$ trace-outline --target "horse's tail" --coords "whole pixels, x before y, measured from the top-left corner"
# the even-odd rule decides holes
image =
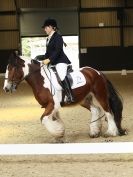
[[[125,129],[124,131],[121,126],[122,116],[123,105],[122,98],[118,92],[113,86],[111,82],[106,78],[108,93],[109,91],[108,101],[109,99],[109,105],[112,112],[114,116],[114,119],[120,135],[125,135],[126,131],[125,133]]]

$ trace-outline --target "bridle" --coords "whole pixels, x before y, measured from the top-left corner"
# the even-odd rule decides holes
[[[16,66],[14,66],[15,72],[14,70],[13,76],[11,80],[9,80],[9,77],[5,77],[5,80],[7,80],[11,82],[13,86],[14,82],[15,84],[16,82],[17,86],[24,80],[32,74],[40,70],[41,69],[37,69],[36,71],[29,73],[21,79],[19,80],[15,80],[14,77],[15,79],[15,74],[14,74],[17,70],[18,67]]]
[[[15,78],[15,74],[14,74],[17,70],[18,67],[16,66],[18,65],[14,66],[15,72],[14,70],[13,76],[11,80],[9,80],[9,77],[6,77],[3,79],[8,80],[9,83],[10,81],[11,85],[11,93],[13,90],[14,89],[26,78],[24,78],[19,81],[15,79],[13,78]]]

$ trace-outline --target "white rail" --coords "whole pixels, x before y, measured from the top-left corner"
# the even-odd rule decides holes
[[[110,143],[106,142],[108,143],[75,143],[57,144],[1,144],[0,147],[0,155],[31,155],[36,154],[34,155],[45,154],[83,154],[108,153],[133,153],[133,142],[122,142],[116,143],[112,142]]]

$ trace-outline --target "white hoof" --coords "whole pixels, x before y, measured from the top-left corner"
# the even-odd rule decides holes
[[[99,132],[95,132],[94,134],[94,132],[89,134],[90,137],[92,138],[96,138],[100,136],[101,134],[100,130]]]
[[[49,117],[47,116],[43,118],[42,123],[43,124],[44,124],[47,129],[51,135],[52,135],[57,138],[59,138],[63,137],[65,133],[65,129],[64,124],[61,120],[62,119],[54,119],[53,121],[52,117]]]
[[[104,137],[115,137],[119,135],[119,133],[116,129],[114,132],[110,131],[107,131],[104,135]]]

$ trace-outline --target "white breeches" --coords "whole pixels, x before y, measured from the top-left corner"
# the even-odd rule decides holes
[[[67,74],[67,64],[65,63],[57,63],[59,64],[55,64],[57,65],[55,66],[58,74],[62,82],[64,80]]]

